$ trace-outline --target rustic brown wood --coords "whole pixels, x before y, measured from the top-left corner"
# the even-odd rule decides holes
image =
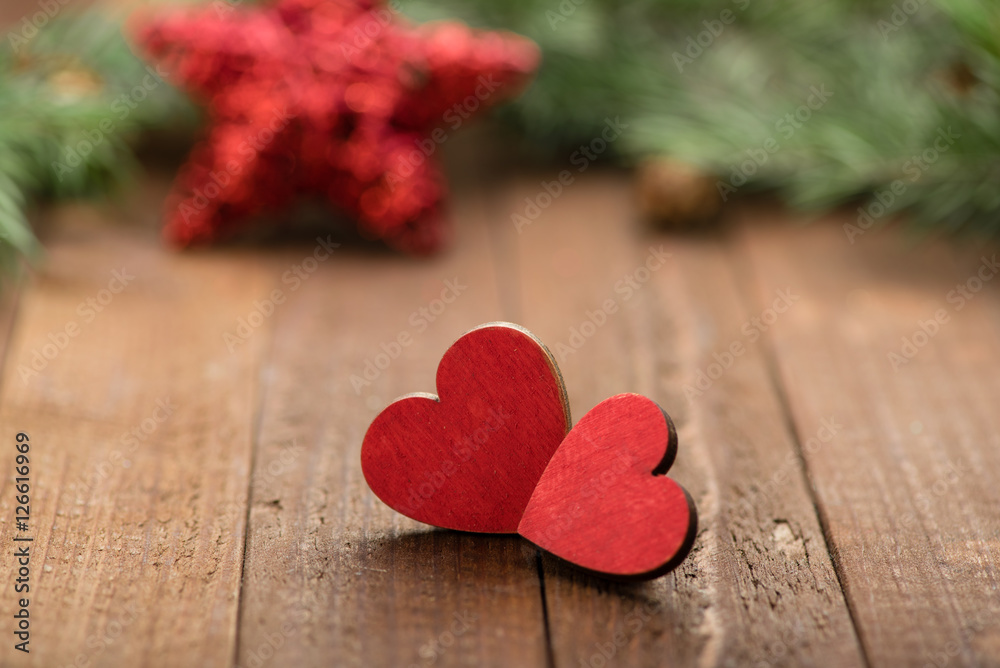
[[[433,386],[438,361],[457,335],[483,322],[502,319],[481,198],[471,197],[455,202],[458,251],[435,260],[417,260],[345,248],[319,269],[283,306],[268,365],[257,447],[240,629],[239,666],[249,665],[253,658],[273,654],[272,665],[337,666],[543,666],[546,653],[543,611],[535,555],[519,537],[472,535],[436,530],[403,517],[379,501],[366,487],[359,462],[363,434],[377,413],[395,397]],[[383,352],[382,343],[397,341],[405,331],[412,340],[369,385],[352,386],[352,376],[362,378],[367,361]],[[465,286],[452,305],[437,304],[448,280]]]
[[[0,375],[3,370],[3,365],[6,359],[18,306],[25,283],[25,270],[17,267],[11,274],[0,279]]]
[[[670,475],[690,491],[698,505],[700,530],[690,557],[671,574],[645,585],[613,585],[582,574],[556,560],[545,560],[545,584],[555,666],[563,667],[614,665],[865,665],[830,561],[779,400],[774,391],[762,348],[744,339],[740,326],[752,316],[742,302],[729,250],[717,240],[645,235],[636,227],[628,183],[620,178],[580,178],[532,224],[515,232],[518,254],[511,261],[521,286],[523,322],[553,349],[565,377],[573,413],[579,415],[608,395],[632,390],[655,399],[674,418],[679,432],[679,456]],[[744,342],[745,350],[707,391],[688,402],[682,389],[735,342]],[[518,183],[499,210],[518,211],[539,192],[538,180]]]
[[[250,435],[257,363],[266,337],[263,330],[230,355],[222,338],[266,291],[271,272],[262,272],[262,260],[227,252],[179,255],[163,248],[156,233],[114,224],[90,206],[59,210],[46,240],[48,257],[25,289],[5,367],[0,412],[4,447],[0,517],[0,541],[3,545],[1,607],[5,612],[0,664],[44,666],[100,665],[227,666],[234,648],[251,449]],[[10,619],[15,609],[13,535],[31,536],[30,612],[32,623],[29,656],[13,650]],[[28,533],[14,528],[13,439],[18,430],[29,433],[31,444],[31,516]]]
[[[744,245],[751,259],[746,283],[761,305],[777,291],[792,286],[802,301],[778,320],[768,334],[796,428],[836,562],[867,653],[873,666],[925,665],[974,666],[995,664],[1000,656],[1000,513],[1000,488],[996,483],[1000,462],[1000,412],[996,411],[1000,362],[1000,285],[995,248],[953,250],[942,243],[911,248],[896,231],[870,231],[850,243],[840,225],[853,221],[845,216],[789,234],[785,226],[763,226],[758,212],[744,219]],[[843,427],[830,445],[806,441],[831,416]]]
[[[161,248],[155,226],[163,184],[139,187],[127,213],[85,205],[60,210],[45,241],[51,259],[28,283],[15,314],[3,370],[0,417],[11,466],[14,433],[27,430],[32,441],[32,655],[25,657],[0,643],[0,665],[415,666],[911,665],[990,666],[1000,658],[997,522],[1000,416],[995,409],[1000,303],[992,276],[961,308],[949,292],[979,272],[984,252],[939,245],[911,249],[897,233],[870,230],[849,245],[837,221],[801,228],[765,225],[771,213],[753,209],[732,235],[650,236],[635,221],[627,177],[586,174],[518,233],[509,217],[542,188],[536,178],[456,196],[456,251],[428,262],[352,245],[319,261],[313,239],[276,248],[233,248],[178,254]],[[496,318],[520,322],[549,346],[561,367],[575,416],[619,392],[639,392],[662,404],[678,425],[679,455],[670,473],[698,502],[700,530],[690,557],[674,572],[647,584],[613,584],[547,556],[522,539],[436,531],[398,515],[369,493],[360,471],[360,446],[368,424],[395,396],[433,387],[438,360],[459,333]],[[351,379],[404,330],[414,339],[357,394]],[[86,324],[78,306],[99,295],[122,265],[137,277]],[[72,319],[81,329],[34,375],[19,372]],[[0,482],[0,542],[12,544],[14,493],[9,469]],[[0,551],[0,610],[14,614],[13,552]],[[434,305],[449,279],[468,286],[452,305]],[[240,319],[273,307],[244,340],[236,330]],[[127,434],[135,428],[144,437],[133,450]],[[158,399],[176,406],[164,420]]]

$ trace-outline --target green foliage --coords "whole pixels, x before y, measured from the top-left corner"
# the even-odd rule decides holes
[[[856,200],[873,213],[892,196],[885,213],[906,209],[917,229],[1000,234],[1000,5],[982,0],[829,0],[812,4],[791,0],[459,0],[401,0],[405,12],[417,20],[457,17],[486,28],[506,28],[534,38],[543,49],[544,61],[533,87],[499,114],[539,152],[564,162],[572,149],[600,135],[607,117],[618,117],[629,126],[609,152],[624,163],[664,154],[715,174],[725,197],[764,188],[775,190],[795,206],[818,209]],[[172,128],[194,122],[193,108],[167,85],[159,85],[139,102],[128,97],[147,75],[146,65],[130,52],[116,19],[95,11],[70,16],[68,11],[14,51],[9,43],[0,48],[0,267],[9,267],[17,254],[36,255],[39,250],[24,211],[35,199],[73,197],[105,192],[135,167],[130,143],[142,130]],[[942,151],[932,150],[942,133],[957,137]],[[816,90],[832,93],[820,105]]]
[[[18,253],[33,258],[41,251],[25,216],[28,203],[36,198],[66,198],[101,193],[126,176],[135,165],[128,141],[143,129],[192,119],[191,109],[184,100],[166,85],[147,77],[146,65],[134,57],[120,34],[120,23],[102,14],[94,12],[53,20],[24,44],[7,44],[0,52],[0,266],[11,268]],[[152,90],[132,93],[144,80]]]
[[[544,62],[535,85],[503,116],[554,157],[564,158],[567,148],[597,137],[605,116],[620,116],[630,127],[614,147],[620,159],[628,163],[652,155],[664,155],[690,163],[718,176],[721,194],[728,197],[755,189],[774,189],[794,206],[817,209],[855,201],[875,214],[891,198],[885,213],[907,209],[917,229],[999,233],[1000,224],[1000,5],[979,0],[829,0],[817,4],[792,0],[641,0],[624,4],[610,0],[471,0],[448,2],[414,0],[403,5],[418,20],[456,15],[475,25],[509,28],[534,38],[543,48]],[[829,99],[818,105],[815,90],[830,91]],[[958,138],[949,143],[937,140],[941,132]]]

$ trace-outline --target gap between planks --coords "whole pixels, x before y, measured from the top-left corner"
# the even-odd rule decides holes
[[[519,256],[511,264],[519,274],[525,324],[555,352],[565,376],[575,420],[598,401],[617,392],[634,391],[656,398],[674,417],[680,432],[679,456],[670,475],[686,485],[699,503],[700,529],[693,555],[672,574],[648,585],[626,587],[588,577],[546,557],[545,582],[557,666],[568,668],[594,661],[598,647],[615,646],[618,665],[676,663],[680,665],[773,661],[772,646],[781,644],[787,660],[799,664],[865,665],[797,458],[789,479],[771,498],[757,494],[755,486],[795,455],[794,439],[787,431],[788,415],[773,394],[759,389],[771,386],[762,352],[753,349],[699,402],[688,404],[681,389],[719,346],[738,336],[740,322],[752,313],[726,260],[726,240],[640,232],[626,179],[618,175],[587,175],[515,238]],[[615,281],[643,264],[652,247],[662,245],[673,257],[631,298],[615,294]],[[570,326],[578,326],[609,297],[618,299],[616,311],[574,352],[566,353]],[[537,181],[524,179],[514,183],[500,212],[516,210],[537,189]],[[656,614],[634,626],[640,606],[652,606]]]
[[[803,445],[807,439],[794,418],[787,390],[778,369],[778,356],[771,336],[763,336],[761,345],[770,383],[785,416],[786,428],[791,436],[802,470],[802,483],[807,491],[822,532],[825,548],[830,557],[839,588],[844,592],[843,565],[838,557],[826,514],[812,484],[808,459]],[[738,288],[748,311],[758,310],[761,306],[757,295],[761,294],[760,281],[744,248],[736,242],[728,246],[728,255],[733,259],[734,273],[739,277]],[[855,607],[851,599],[845,595],[844,600],[855,636],[860,638],[861,632]],[[782,215],[760,208],[751,210],[757,218],[768,218]],[[730,214],[731,218],[747,224],[748,208]],[[866,668],[871,665],[863,642],[859,647],[860,658]],[[736,238],[741,238],[738,232]]]

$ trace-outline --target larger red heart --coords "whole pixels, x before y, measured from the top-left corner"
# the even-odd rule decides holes
[[[672,464],[677,450],[677,435],[669,416],[653,401],[637,394],[621,394],[603,401],[584,416],[565,438],[544,472],[525,511],[518,530],[521,535],[546,550],[585,569],[621,579],[642,579],[660,576],[680,563],[691,549],[698,522],[694,502],[681,486],[664,475]]]
[[[366,433],[361,452],[362,469],[369,486],[382,501],[404,515],[438,527],[475,532],[514,533],[538,481],[571,425],[565,387],[551,354],[530,332],[510,323],[488,323],[465,334],[446,351],[437,370],[438,396],[423,394],[405,396],[391,404],[376,417]]]

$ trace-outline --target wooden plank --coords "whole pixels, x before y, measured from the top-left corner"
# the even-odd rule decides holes
[[[2,377],[2,372],[9,348],[14,323],[16,318],[17,310],[25,284],[25,276],[27,268],[20,266],[11,271],[9,276],[0,277],[0,377]]]
[[[517,536],[474,535],[434,530],[391,511],[367,489],[360,467],[360,448],[366,429],[379,410],[399,395],[418,391],[433,392],[437,364],[447,347],[465,330],[502,316],[480,197],[456,200],[453,215],[458,225],[455,251],[437,259],[420,260],[344,247],[322,266],[283,304],[268,367],[256,458],[240,627],[239,666],[272,656],[273,665],[336,666],[542,666],[545,660],[544,624],[536,559]],[[306,248],[288,260],[295,264],[312,251]],[[352,385],[352,376],[362,380],[369,365],[366,384]],[[465,286],[449,293],[449,284]]]
[[[806,435],[832,414],[845,426],[834,447],[805,448],[808,469],[841,577],[867,653],[873,666],[924,665],[969,666],[995,664],[1000,658],[1000,484],[1000,414],[996,410],[1000,356],[1000,280],[995,279],[994,249],[952,248],[942,243],[917,247],[894,231],[870,231],[850,243],[841,226],[850,218],[837,218],[803,229],[744,221],[749,260],[748,284],[759,299],[767,299],[774,290],[793,284],[802,292],[802,302],[768,332],[794,420]]]
[[[507,214],[504,222],[517,239],[519,276],[524,323],[552,348],[564,373],[575,421],[603,398],[625,391],[649,395],[670,413],[680,432],[679,454],[670,474],[690,491],[698,504],[700,529],[691,557],[673,573],[646,585],[618,585],[590,577],[549,557],[544,562],[544,580],[556,667],[635,665],[865,665],[809,496],[783,409],[772,385],[763,349],[741,331],[752,316],[740,295],[728,245],[719,239],[648,234],[639,231],[625,177],[586,176],[567,188],[534,222],[515,232]],[[686,397],[683,386],[696,384],[700,371],[716,375],[714,354],[723,357],[734,342],[744,349],[707,389]],[[537,180],[517,183],[501,211],[519,212],[542,191]]]
[[[228,665],[233,655],[251,453],[250,431],[258,356],[267,335],[260,333],[230,355],[222,338],[269,288],[274,273],[244,253],[177,254],[163,248],[155,231],[129,226],[89,206],[69,206],[54,213],[46,243],[49,256],[24,293],[5,370],[0,410],[5,468],[0,485],[1,607],[5,612],[0,664],[21,666]],[[30,655],[14,651],[11,620],[19,595],[12,589],[16,571],[13,536],[30,536]],[[15,530],[13,485],[14,437],[18,431],[30,435],[31,516],[27,533]],[[148,200],[141,211],[119,216],[133,220],[149,216]]]

